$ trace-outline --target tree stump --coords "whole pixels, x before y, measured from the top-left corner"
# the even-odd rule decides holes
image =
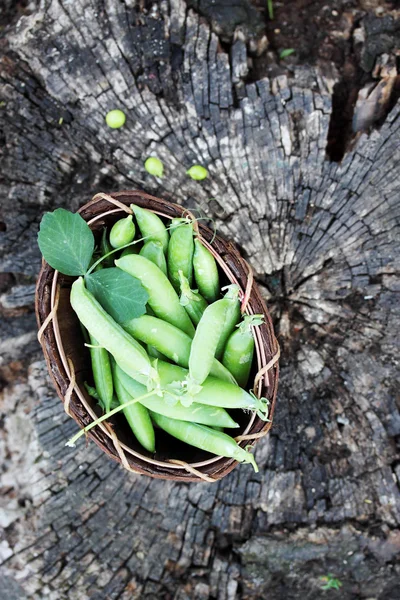
[[[50,598],[55,600],[202,599],[320,599],[330,576],[341,580],[341,598],[398,599],[400,540],[400,421],[396,379],[399,325],[397,257],[399,233],[399,104],[389,103],[387,110],[368,121],[368,132],[358,131],[340,162],[330,161],[327,145],[349,135],[335,127],[338,111],[332,113],[332,93],[338,77],[320,66],[296,66],[269,79],[255,77],[248,64],[265,46],[262,30],[251,37],[234,18],[234,35],[224,33],[201,2],[164,1],[146,6],[144,2],[50,0],[16,22],[2,41],[1,80],[3,135],[0,272],[2,424],[0,439],[4,462],[1,478],[0,586],[6,600]],[[141,189],[201,211],[215,222],[219,233],[235,241],[253,267],[276,321],[282,350],[282,372],[275,421],[270,435],[257,446],[258,475],[243,465],[215,485],[165,482],[128,474],[91,444],[66,449],[65,442],[76,431],[51,386],[36,338],[33,298],[35,277],[41,264],[35,236],[42,213],[60,206],[75,210],[98,191]],[[159,181],[147,174],[142,163],[151,154],[163,159],[166,175]],[[104,123],[104,115],[115,107],[127,113],[126,126],[111,131]],[[185,173],[192,164],[204,164],[210,175],[204,182],[193,182]]]

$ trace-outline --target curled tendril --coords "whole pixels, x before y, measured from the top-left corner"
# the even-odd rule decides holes
[[[251,390],[248,392],[255,402],[254,410],[255,410],[258,417],[262,420],[266,422],[271,422],[268,418],[269,409],[269,404],[270,404],[268,399],[263,397],[259,399],[254,392]]]

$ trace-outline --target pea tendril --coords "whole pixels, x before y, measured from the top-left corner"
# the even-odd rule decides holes
[[[82,429],[69,440],[65,445],[70,447],[74,447],[76,442],[79,438],[90,430],[94,427],[110,417],[124,409],[153,395],[154,395],[154,390],[136,398],[128,401],[120,405],[108,412],[104,414],[100,417]]]

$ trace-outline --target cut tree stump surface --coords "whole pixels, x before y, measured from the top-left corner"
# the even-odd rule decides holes
[[[398,390],[399,288],[399,222],[400,106],[395,103],[378,127],[357,135],[339,163],[328,160],[326,152],[337,71],[299,65],[269,80],[248,78],[250,54],[258,51],[255,40],[242,31],[220,44],[217,27],[180,0],[156,3],[143,10],[132,1],[51,0],[16,21],[3,41],[0,67],[2,138],[0,297],[1,323],[0,358],[2,471],[0,477],[0,596],[8,600],[203,599],[318,599],[326,597],[398,600],[400,541],[400,423]],[[272,433],[256,447],[259,475],[243,464],[216,485],[165,482],[129,474],[105,457],[93,443],[67,449],[64,442],[77,431],[52,389],[38,342],[33,307],[35,278],[41,263],[35,238],[42,213],[60,206],[75,210],[97,192],[138,188],[196,209],[213,218],[220,234],[235,241],[253,267],[275,320],[282,352],[279,396]],[[151,154],[163,159],[166,175],[159,181],[147,174],[142,163]],[[111,131],[104,123],[104,115],[115,107],[127,113],[126,126]],[[210,175],[204,182],[194,182],[184,173],[193,164],[204,164]],[[320,590],[328,573],[342,582],[340,592]]]

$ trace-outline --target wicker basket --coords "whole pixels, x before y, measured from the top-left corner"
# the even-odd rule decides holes
[[[69,296],[73,278],[62,275],[43,261],[36,288],[36,313],[39,330],[39,338],[54,385],[67,413],[82,427],[86,426],[101,414],[95,400],[88,395],[83,384],[92,381],[89,352],[85,347],[78,320],[70,305]],[[248,265],[240,255],[233,244],[215,236],[211,230],[200,223],[195,224],[203,244],[212,251],[220,267],[221,279],[227,283],[238,283],[241,289],[242,310],[249,314],[261,313],[265,314],[265,323],[255,329],[256,361],[252,374],[256,395],[269,398],[270,404],[269,422],[262,421],[254,414],[242,411],[234,411],[233,415],[240,425],[240,430],[235,430],[236,438],[243,447],[266,435],[271,427],[277,392],[279,348],[274,334],[270,316]],[[214,456],[183,444],[157,430],[157,452],[153,455],[145,451],[134,439],[122,414],[95,427],[87,434],[111,458],[119,462],[128,470],[157,478],[182,481],[215,481],[227,475],[238,463],[233,459]],[[126,212],[130,212],[128,207],[132,203],[151,210],[167,220],[188,215],[188,211],[180,206],[137,191],[125,191],[109,195],[98,194],[78,211],[89,224],[98,240],[102,227],[111,225]]]

